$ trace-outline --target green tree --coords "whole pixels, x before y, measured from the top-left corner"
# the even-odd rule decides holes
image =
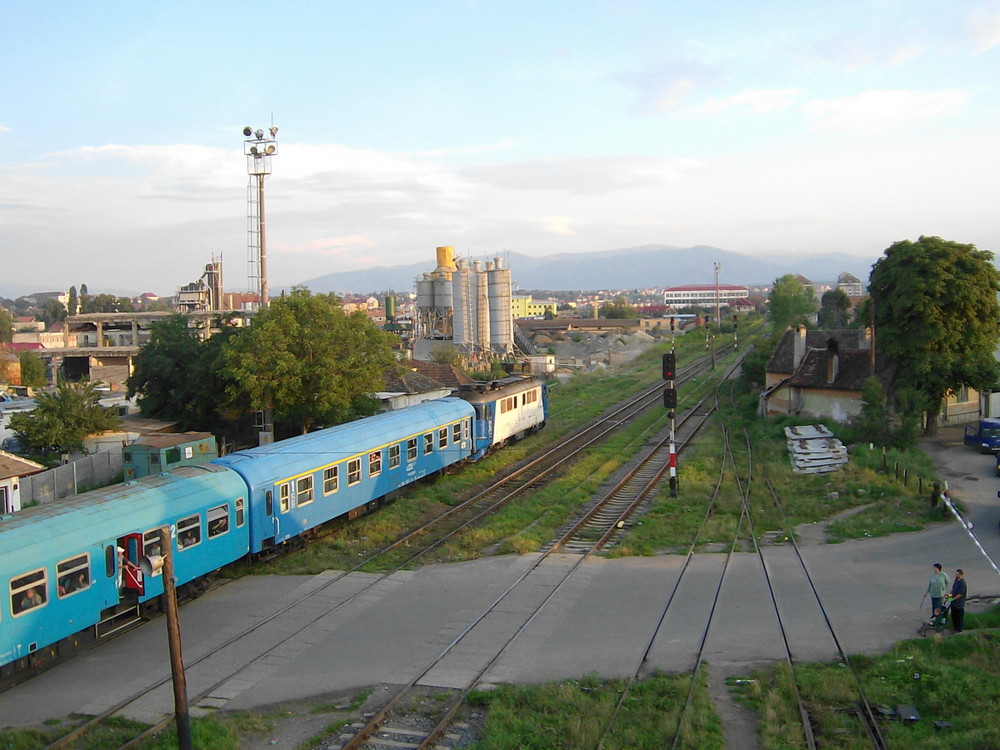
[[[39,317],[45,322],[46,327],[50,327],[53,323],[65,320],[67,313],[65,306],[55,298],[50,297],[46,299]]]
[[[199,329],[189,327],[188,317],[178,314],[162,321],[158,321],[151,326],[150,341],[140,349],[133,361],[133,372],[126,381],[128,398],[136,397],[141,413],[145,416],[164,419],[183,419],[192,389],[191,365],[199,359],[201,344]]]
[[[317,424],[337,424],[372,409],[372,401],[367,395],[384,388],[386,372],[397,367],[393,347],[396,337],[378,329],[361,311],[346,316],[334,295],[313,295],[304,287],[293,287],[291,294],[274,300],[267,309],[256,314],[251,325],[233,338],[224,355],[227,374],[233,382],[229,389],[231,398],[246,393],[252,408],[260,410],[271,404],[276,422],[282,421],[290,430],[305,432]]]
[[[848,326],[850,319],[851,306],[850,299],[844,291],[838,288],[826,291],[821,298],[817,323],[820,329],[842,329]]]
[[[461,352],[458,348],[451,344],[445,343],[438,343],[431,346],[429,353],[430,361],[435,364],[443,364],[457,366],[462,366],[463,362],[463,357]]]
[[[99,402],[98,382],[86,381],[71,383],[60,380],[55,391],[46,391],[36,396],[36,406],[33,410],[16,414],[11,417],[9,426],[26,452],[36,454],[69,453],[82,451],[83,441],[88,435],[100,433],[120,427],[121,421],[116,412],[101,406]]]
[[[69,315],[76,315],[79,308],[79,297],[75,286],[71,286],[68,293],[67,311]]]
[[[601,306],[599,309],[599,315],[606,319],[629,319],[637,317],[637,312],[635,307],[628,304],[624,297],[618,296],[614,301]]]
[[[779,334],[788,327],[805,321],[806,317],[815,311],[815,305],[812,287],[805,286],[793,275],[787,274],[775,280],[772,289],[769,302],[770,312],[773,330]]]
[[[1000,287],[1000,272],[993,263],[993,253],[937,237],[921,236],[915,243],[907,240],[894,243],[873,266],[869,282],[870,308],[880,348],[897,364],[896,389],[911,388],[920,393],[926,409],[926,433],[935,434],[942,399],[947,392],[965,385],[980,390],[994,386],[1000,376],[1000,366],[994,357],[1000,335],[1000,305],[996,299]]]
[[[131,300],[126,297],[117,297],[110,294],[103,293],[97,295],[85,297],[82,312],[93,313],[133,312],[133,307]]]
[[[13,333],[13,318],[8,310],[4,307],[0,305],[0,343],[9,343],[12,341]]]
[[[20,364],[21,378],[21,384],[25,386],[36,387],[43,387],[47,385],[45,361],[33,351],[29,350],[22,350],[18,355]]]
[[[872,443],[879,446],[888,446],[891,442],[891,435],[889,427],[890,411],[889,399],[881,383],[877,378],[869,377],[863,383],[860,397],[861,405],[860,413],[853,421],[853,425],[857,431],[859,440],[863,442]]]
[[[134,360],[133,374],[126,380],[129,397],[136,396],[142,415],[176,421],[181,429],[208,431],[235,439],[249,427],[249,401],[245,398],[230,398],[229,387],[235,385],[227,378],[223,360],[224,349],[239,330],[221,321],[217,321],[220,331],[206,340],[202,340],[200,329],[190,327],[187,316],[179,314],[153,324],[149,343],[142,348]]]

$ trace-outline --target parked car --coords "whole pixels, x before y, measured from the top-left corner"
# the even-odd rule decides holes
[[[966,426],[964,440],[965,444],[979,448],[982,453],[995,453],[1000,452],[1000,419],[989,418],[980,420],[976,423]]]

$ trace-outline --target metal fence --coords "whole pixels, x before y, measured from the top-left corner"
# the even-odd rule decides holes
[[[122,452],[101,452],[88,455],[72,462],[40,473],[20,478],[20,495],[21,507],[49,502],[92,489],[109,485],[116,480],[120,481],[123,474]]]

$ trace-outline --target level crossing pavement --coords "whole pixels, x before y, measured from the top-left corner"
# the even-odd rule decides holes
[[[257,709],[277,703],[409,682],[449,645],[539,557],[511,555],[399,572],[351,601],[348,597],[378,577],[357,572],[331,584],[333,573],[310,576],[253,576],[234,581],[181,608],[180,616],[189,695],[216,686],[192,711]],[[561,588],[485,675],[485,682],[533,683],[595,674],[622,677],[634,670],[685,563],[682,554],[647,558],[591,559]],[[916,532],[836,544],[803,546],[803,554],[839,639],[848,653],[881,653],[897,640],[912,637],[927,612],[919,608],[932,562],[966,570],[970,594],[1000,594],[1000,579],[956,520]],[[138,690],[148,695],[126,715],[147,722],[173,711],[170,686],[150,687],[170,673],[163,617],[73,659],[0,697],[0,726],[25,726],[76,713],[93,714]],[[739,552],[732,557],[705,646],[704,660],[729,675],[784,658],[774,611],[757,556]],[[726,554],[697,554],[680,583],[643,672],[691,669]],[[934,444],[932,455],[957,498],[961,499],[986,551],[998,560],[1000,509],[992,457],[977,454],[949,434]],[[838,658],[812,593],[802,577],[790,546],[770,548],[768,565],[794,656],[800,661]],[[441,688],[461,684],[501,648],[501,639],[523,625],[530,599],[539,600],[541,584],[532,584],[502,602],[497,613],[422,681]],[[291,609],[237,650],[219,648],[234,635],[308,592],[320,592],[305,605]],[[576,561],[575,555],[559,555],[544,564],[547,575]],[[217,685],[221,678],[246,665],[241,672]]]

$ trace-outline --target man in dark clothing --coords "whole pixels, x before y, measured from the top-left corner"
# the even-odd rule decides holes
[[[953,633],[961,633],[964,628],[964,611],[967,594],[967,586],[962,569],[957,569],[951,591],[950,600]]]

